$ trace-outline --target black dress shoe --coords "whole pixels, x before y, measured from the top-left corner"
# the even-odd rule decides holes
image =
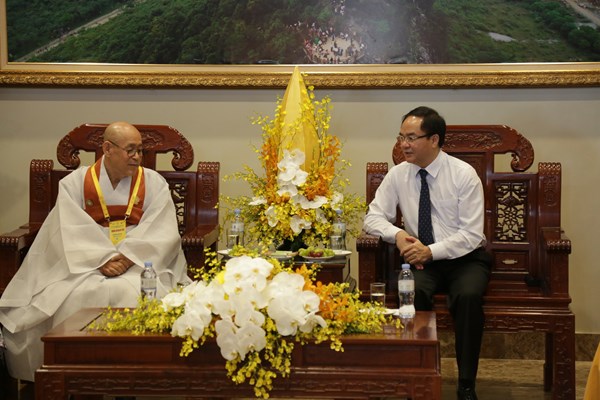
[[[457,391],[457,399],[460,400],[478,400],[477,396],[473,387],[459,387]]]

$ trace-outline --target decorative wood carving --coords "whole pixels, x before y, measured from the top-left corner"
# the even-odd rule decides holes
[[[30,167],[30,194],[31,198],[30,201],[41,204],[46,204],[49,200],[49,194],[48,188],[50,184],[50,176],[49,172],[53,169],[53,162],[50,160],[32,160]]]
[[[194,156],[192,147],[188,140],[178,131],[172,127],[161,125],[150,125],[134,124],[141,133],[144,151],[143,163],[146,168],[156,169],[156,153],[174,153],[171,163],[175,171],[183,171],[189,168],[193,163]],[[70,170],[78,168],[81,163],[79,156],[80,151],[94,152],[96,160],[101,157],[104,130],[108,124],[84,124],[74,129],[61,139],[57,147],[57,159],[64,167]]]
[[[495,228],[494,231],[495,235],[494,240],[502,242],[523,242],[527,241],[527,230],[526,230],[528,214],[530,204],[528,196],[528,185],[524,182],[496,182],[495,194],[496,198]]]
[[[318,87],[343,88],[441,88],[538,87],[583,87],[600,85],[600,69],[596,66],[585,67],[585,63],[576,63],[560,70],[541,64],[535,69],[510,70],[505,67],[487,70],[462,65],[430,71],[417,67],[410,70],[390,71],[379,71],[360,66],[349,70],[309,71],[309,79],[311,84]],[[0,86],[64,87],[137,88],[157,87],[162,88],[271,88],[275,87],[284,88],[289,80],[291,70],[265,70],[262,65],[259,71],[244,67],[242,71],[231,70],[221,67],[211,70],[182,71],[167,66],[158,72],[145,69],[130,71],[121,71],[109,68],[104,71],[89,71],[75,66],[76,70],[66,71],[62,68],[49,70],[29,69],[4,69],[0,71]]]
[[[168,182],[171,192],[171,196],[173,200],[175,207],[179,230],[180,235],[182,235],[187,231],[186,222],[185,218],[187,209],[186,208],[186,199],[188,195],[189,180],[184,180],[170,179]]]

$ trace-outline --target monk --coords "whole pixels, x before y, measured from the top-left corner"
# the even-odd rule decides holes
[[[43,344],[40,338],[49,330],[80,309],[90,307],[135,307],[140,293],[140,277],[145,261],[152,261],[158,277],[157,282],[158,296],[162,297],[178,284],[187,282],[187,264],[182,250],[175,209],[167,183],[158,172],[142,167],[143,145],[140,132],[130,123],[116,122],[106,128],[102,144],[103,156],[93,166],[79,168],[60,181],[56,204],[44,222],[22,265],[6,289],[0,301],[0,319],[7,349],[8,370],[12,377],[27,381],[34,381],[34,374],[43,362]]]

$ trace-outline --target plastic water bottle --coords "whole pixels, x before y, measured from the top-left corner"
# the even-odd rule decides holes
[[[144,263],[144,269],[141,275],[141,293],[144,298],[151,299],[155,299],[157,295],[157,276],[152,263],[148,261]]]
[[[412,319],[415,315],[414,299],[415,291],[414,276],[410,268],[410,264],[404,263],[406,264],[402,264],[402,269],[399,274],[398,281],[399,307],[399,316],[403,319]]]
[[[331,246],[334,250],[346,250],[346,225],[341,216],[342,212],[341,208],[336,210],[337,216],[335,221],[332,225]]]
[[[244,245],[244,223],[241,217],[241,213],[240,209],[234,209],[234,219],[232,222],[228,237],[228,243],[226,247],[231,248],[236,244],[242,246]]]

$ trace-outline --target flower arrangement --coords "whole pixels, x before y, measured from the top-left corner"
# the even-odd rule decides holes
[[[314,272],[303,265],[295,270],[272,259],[243,255],[228,260],[224,266],[217,266],[203,274],[203,278],[168,294],[161,300],[147,300],[140,298],[139,306],[132,310],[109,310],[102,321],[95,323],[94,328],[109,331],[128,330],[135,334],[150,332],[168,332],[183,339],[180,355],[187,356],[207,340],[214,337],[226,362],[227,375],[237,384],[246,382],[253,386],[256,397],[268,398],[275,378],[290,376],[291,352],[295,345],[313,341],[317,343],[329,341],[332,350],[343,351],[340,336],[346,333],[379,332],[387,318],[377,304],[360,302],[358,293],[349,293],[347,284],[337,283],[323,284],[314,280]]]
[[[341,209],[341,218],[346,224],[350,235],[355,236],[359,233],[353,224],[366,210],[366,202],[357,196],[345,192],[350,182],[343,176],[343,172],[350,164],[341,158],[341,143],[339,138],[329,133],[331,102],[328,96],[316,101],[313,86],[306,87],[300,73],[296,67],[283,99],[278,100],[274,117],[256,117],[252,123],[261,127],[263,140],[262,147],[256,149],[264,174],[259,174],[246,165],[243,171],[224,178],[242,180],[250,185],[252,196],[242,196],[235,198],[222,196],[221,206],[228,211],[225,223],[231,219],[232,210],[239,209],[246,224],[245,236],[247,241],[266,248],[278,246],[285,242],[292,243],[299,240],[306,245],[318,245],[327,242],[332,230],[332,224],[338,216],[336,211]]]

